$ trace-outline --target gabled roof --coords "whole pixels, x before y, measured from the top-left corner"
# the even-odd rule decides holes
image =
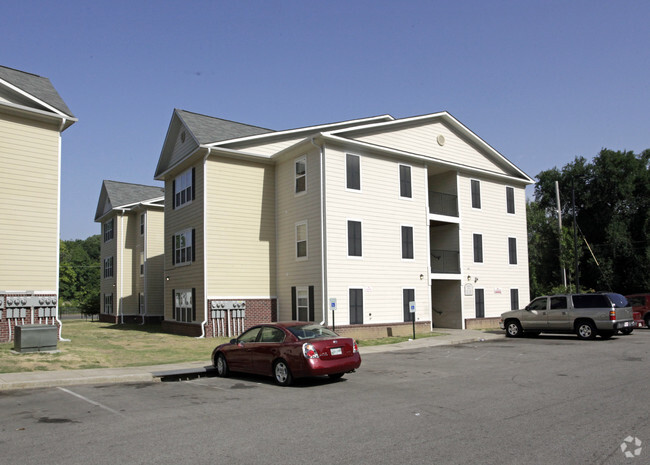
[[[102,186],[95,217],[95,221],[97,221],[108,212],[118,209],[124,209],[144,203],[150,203],[164,198],[164,188],[155,186],[150,186],[113,181],[108,180],[104,180]]]
[[[0,85],[29,99],[34,103],[55,113],[58,113],[69,118],[74,118],[74,116],[66,104],[55,89],[48,78],[6,67],[0,65]]]
[[[199,114],[183,110],[177,109],[175,111],[185,125],[191,132],[194,137],[199,144],[205,144],[214,143],[226,140],[273,132],[273,130],[267,129],[245,124]]]

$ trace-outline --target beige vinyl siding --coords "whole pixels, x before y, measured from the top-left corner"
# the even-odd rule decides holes
[[[373,144],[422,155],[452,163],[481,169],[502,174],[507,174],[506,169],[487,157],[451,128],[440,122],[420,122],[408,127],[404,127],[390,131],[364,135],[351,135],[353,139]],[[445,137],[445,142],[443,146],[438,145],[437,138],[440,134]],[[511,169],[509,174],[513,174]]]
[[[203,233],[203,174],[204,166],[202,160],[194,165],[195,171],[195,199],[191,202],[180,207],[172,208],[174,193],[172,182],[175,177],[185,171],[187,168],[169,174],[165,181],[165,202],[164,267],[165,288],[164,293],[165,310],[164,318],[171,320],[173,305],[171,293],[173,289],[196,289],[196,324],[204,320],[205,296],[203,292],[204,276],[204,268],[203,252],[204,248]],[[196,249],[194,261],[186,265],[172,265],[172,257],[173,251],[171,242],[172,236],[182,231],[195,229],[195,241],[192,246]],[[165,280],[169,276],[169,281]]]
[[[0,249],[0,288],[4,290],[41,290],[56,291],[58,279],[57,273],[59,232],[58,217],[59,189],[59,145],[60,135],[57,128],[33,121],[26,124],[16,117],[0,114],[0,164],[2,172],[2,181],[0,185],[0,204],[2,208],[3,218],[0,222],[0,235],[2,242]]]
[[[483,288],[485,292],[485,317],[495,317],[510,309],[510,289],[515,288],[519,289],[519,299],[522,304],[529,300],[529,284],[525,194],[525,189],[520,186],[514,186],[515,202],[515,214],[508,214],[506,200],[506,184],[460,174],[458,181],[459,185],[459,200],[462,228],[461,239],[462,245],[461,268],[464,279],[462,283],[466,283],[466,275],[471,277],[469,281],[476,288]],[[483,234],[483,263],[474,263],[473,258],[473,233]],[[473,178],[480,181],[481,199],[481,209],[472,208],[471,203],[470,182]],[[463,318],[475,318],[474,296],[463,296]],[[509,265],[508,237],[515,237],[517,241],[517,265]]]
[[[128,315],[135,313],[133,308],[137,308],[137,295],[134,297],[134,275],[133,271],[134,261],[134,253],[135,247],[133,229],[134,221],[133,214],[117,214],[115,225],[115,237],[117,240],[117,255],[114,262],[114,269],[115,277],[118,283],[118,293],[117,298],[114,298],[114,303],[120,310],[120,314]]]
[[[146,229],[146,274],[146,295],[147,315],[152,316],[164,314],[164,221],[164,212],[162,209],[158,210],[148,209],[146,215],[147,224]]]
[[[428,222],[426,210],[426,168],[422,165],[411,164],[412,199],[400,199],[398,166],[403,160],[327,148],[326,159],[326,204],[328,249],[327,254],[328,298],[336,298],[338,306],[336,317],[337,324],[349,324],[349,288],[363,288],[364,324],[403,322],[403,288],[415,288],[416,320],[430,320],[430,295],[428,283]],[[346,152],[361,156],[361,192],[346,191],[345,161]],[[347,257],[347,220],[357,220],[362,222],[362,258]],[[414,247],[414,260],[402,260],[401,245],[401,225],[413,225]]]
[[[263,143],[253,141],[226,145],[228,147],[245,152],[258,154],[261,155],[272,155],[279,152],[304,139],[304,134],[301,136],[288,137],[280,140],[276,139],[270,142],[266,139]]]
[[[173,166],[184,159],[198,147],[191,135],[191,131],[188,130],[181,124],[179,130],[176,136],[175,141],[167,168]],[[182,133],[185,132],[185,141],[183,142],[181,138]]]
[[[212,156],[207,160],[207,258],[208,288],[207,295],[211,297],[235,296],[252,297],[268,297],[274,295],[276,286],[275,279],[275,169],[273,165]],[[197,248],[197,257],[199,252],[203,248]]]
[[[320,153],[316,150],[309,153],[296,153],[291,156],[286,156],[276,167],[277,214],[278,260],[277,286],[278,302],[278,320],[292,320],[291,287],[303,287],[314,286],[314,317],[317,322],[322,321],[322,284],[321,271],[322,267],[320,205]],[[296,223],[307,221],[307,259],[296,259]],[[306,189],[304,193],[295,194],[295,160],[306,156]]]

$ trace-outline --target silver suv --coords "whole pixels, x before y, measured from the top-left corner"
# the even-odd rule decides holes
[[[581,339],[592,339],[599,335],[605,339],[610,338],[616,331],[634,327],[632,309],[624,296],[614,293],[592,293],[588,294],[569,294],[538,297],[523,309],[506,312],[501,315],[500,325],[501,329],[506,329],[506,337],[518,337],[524,334],[538,335],[542,332],[549,333],[574,333]]]

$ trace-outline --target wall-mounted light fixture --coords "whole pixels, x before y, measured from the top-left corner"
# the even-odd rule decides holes
[[[165,280],[168,281],[170,280],[170,277],[168,276],[166,276]]]
[[[424,279],[424,275],[422,274],[420,274],[420,280],[423,280]]]

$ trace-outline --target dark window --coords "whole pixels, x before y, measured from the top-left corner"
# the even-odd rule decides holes
[[[409,226],[401,226],[402,238],[402,259],[414,259],[413,240],[413,227]]]
[[[412,198],[411,173],[411,166],[401,165],[399,166],[400,180],[400,197]]]
[[[507,212],[507,213],[514,214],[515,212],[514,192],[514,188],[510,187],[506,187]]]
[[[346,185],[348,189],[360,190],[360,158],[359,156],[347,154],[346,157],[346,177],[347,181]]]
[[[516,238],[508,238],[509,254],[509,264],[517,264],[517,249]]]
[[[295,161],[295,193],[305,192],[306,188],[306,158],[302,158]]]
[[[104,223],[104,242],[108,242],[109,240],[113,239],[114,235],[114,219],[112,219]]]
[[[363,289],[349,289],[350,310],[350,324],[363,324]]]
[[[484,318],[485,314],[484,291],[484,289],[475,289],[475,304],[476,318]]]
[[[348,221],[348,256],[362,256],[362,237],[361,222],[355,221]]]
[[[581,295],[576,295],[572,296],[573,303],[575,308],[607,308],[611,307],[609,300],[605,295],[597,294],[585,294]]]
[[[249,343],[256,342],[256,341],[261,329],[260,327],[256,327],[247,331],[238,337],[237,340],[239,342]]]
[[[511,310],[515,310],[519,309],[519,294],[518,289],[511,289],[510,291],[511,305]]]
[[[408,322],[413,321],[415,314],[410,312],[409,302],[415,301],[415,289],[403,289],[403,304],[404,322]]]
[[[530,310],[546,310],[547,308],[547,298],[545,297],[540,297],[542,298],[538,298],[531,302],[527,308]]]
[[[285,335],[283,331],[277,328],[271,327],[263,327],[261,333],[260,337],[259,342],[268,343],[280,343],[284,341]]]
[[[477,180],[471,180],[471,191],[472,207],[475,208],[480,209],[481,207],[480,184],[481,183]]]
[[[474,262],[478,263],[482,263],[483,261],[482,235],[480,234],[473,234],[473,242],[474,258]]]
[[[567,301],[566,297],[551,297],[550,300],[550,309],[567,309]]]

